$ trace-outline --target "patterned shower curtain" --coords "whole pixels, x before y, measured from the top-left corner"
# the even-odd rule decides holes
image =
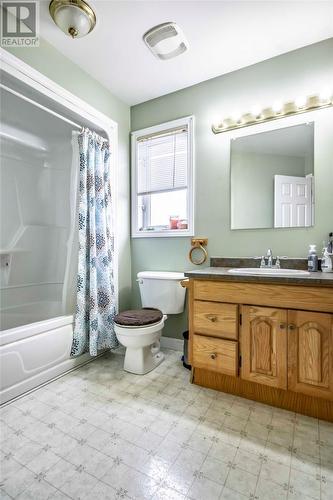
[[[119,346],[114,330],[113,318],[116,312],[115,299],[113,266],[114,260],[114,241],[112,223],[110,177],[109,168],[109,143],[91,131],[85,129],[77,137],[79,155],[76,162],[79,169],[79,186],[78,221],[79,246],[77,282],[77,303],[71,356],[76,356],[88,352],[95,357],[100,349],[113,348]]]

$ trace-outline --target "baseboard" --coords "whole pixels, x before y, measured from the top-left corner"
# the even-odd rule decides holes
[[[175,350],[179,351],[183,351],[184,341],[181,339],[179,339],[161,336],[161,347],[163,348]]]

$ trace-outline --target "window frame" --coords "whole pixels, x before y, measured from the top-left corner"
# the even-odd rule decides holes
[[[153,126],[147,128],[134,131],[131,134],[131,216],[132,238],[177,237],[188,237],[194,235],[194,168],[195,164],[194,159],[194,116],[193,115],[166,122]],[[187,186],[187,204],[188,228],[184,229],[170,230],[172,229],[145,231],[139,231],[137,226],[138,216],[137,172],[138,166],[137,161],[138,157],[137,152],[137,138],[145,135],[154,134],[169,130],[173,128],[181,127],[186,126],[188,131],[187,168],[188,183]]]

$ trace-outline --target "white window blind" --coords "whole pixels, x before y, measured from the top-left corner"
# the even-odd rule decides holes
[[[137,139],[138,168],[137,175],[137,195],[145,195],[187,188],[188,184],[187,174],[188,170],[188,130],[186,126],[181,128],[172,130],[159,134],[143,137]]]

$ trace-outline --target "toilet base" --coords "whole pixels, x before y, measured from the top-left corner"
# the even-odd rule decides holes
[[[126,350],[124,364],[124,370],[128,372],[136,374],[141,375],[145,374],[151,371],[159,365],[164,359],[164,354],[160,351],[152,353],[152,346],[148,346],[139,348],[127,347]]]

